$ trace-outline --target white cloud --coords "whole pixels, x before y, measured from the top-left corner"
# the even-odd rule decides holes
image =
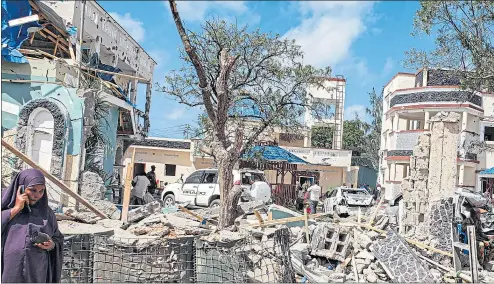
[[[239,15],[244,13],[248,11],[245,1],[177,1],[177,6],[181,19],[187,21],[203,21],[206,17],[209,12],[216,12],[221,11],[227,13],[233,13]],[[166,9],[170,10],[169,8],[168,2],[165,2]]]
[[[176,120],[182,117],[184,114],[186,110],[184,107],[178,107],[171,111],[171,112],[165,117],[171,120]]]
[[[366,107],[363,105],[353,105],[346,108],[345,107],[344,114],[344,120],[353,120],[356,116],[357,114],[360,119],[365,121],[367,120]]]
[[[394,67],[394,61],[391,57],[387,57],[383,68],[381,76],[384,77],[385,77],[391,72]]]
[[[365,17],[371,14],[373,2],[347,1],[309,1],[299,3],[300,8],[299,11],[304,17],[301,23],[297,26],[289,30],[284,36],[296,40],[297,44],[301,45],[304,52],[304,63],[313,65],[318,67],[333,66],[346,59],[349,55],[351,46],[356,39],[366,30]]]
[[[130,13],[125,13],[123,16],[115,12],[110,12],[111,17],[121,25],[133,38],[135,41],[140,42],[144,39],[145,35],[145,30],[142,22],[138,20],[131,17]]]

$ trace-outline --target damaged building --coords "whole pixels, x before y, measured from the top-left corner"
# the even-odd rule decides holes
[[[410,73],[397,73],[384,87],[381,147],[382,157],[378,182],[386,188],[386,199],[391,200],[400,190],[400,186],[403,180],[411,175],[411,156],[420,135],[431,131],[432,118],[441,112],[456,112],[459,116],[459,131],[457,138],[456,180],[452,186],[481,190],[477,181],[479,171],[494,166],[489,164],[491,154],[485,154],[476,147],[472,146],[484,141],[485,134],[489,129],[484,119],[487,106],[486,101],[491,95],[485,93],[463,90],[460,86],[460,78],[451,71],[437,69],[433,70],[423,69],[414,74]]]
[[[97,173],[107,185],[113,182],[113,175],[122,175],[123,149],[125,141],[139,140],[147,136],[150,124],[149,115],[153,74],[156,63],[136,41],[95,1],[2,1],[3,14],[2,19],[2,138],[25,154],[36,163],[61,180],[74,191],[78,191],[81,173],[88,170]],[[25,167],[12,157],[3,156],[2,184],[9,184],[13,169]],[[73,202],[55,191],[50,193],[51,201],[68,205]],[[144,105],[143,101],[137,101],[138,88],[145,94],[145,110],[138,109],[137,105]],[[35,19],[19,25],[14,23],[26,17]],[[4,150],[2,155],[8,155]]]

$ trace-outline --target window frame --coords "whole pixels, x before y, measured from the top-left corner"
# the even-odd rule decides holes
[[[164,172],[165,176],[176,177],[177,165],[175,164],[165,164],[165,168]],[[168,175],[167,170],[168,166],[174,166],[173,175]]]
[[[205,171],[198,171],[193,173],[185,179],[184,184],[200,184],[203,178],[204,172]],[[196,182],[190,182],[191,179],[197,177],[198,179],[198,181]]]

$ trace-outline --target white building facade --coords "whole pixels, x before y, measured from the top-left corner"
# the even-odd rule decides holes
[[[381,146],[382,158],[378,178],[378,182],[386,188],[386,198],[390,199],[399,189],[401,182],[410,174],[410,157],[419,135],[430,130],[429,119],[440,112],[455,112],[461,114],[460,134],[458,144],[457,186],[475,189],[474,188],[478,187],[477,174],[480,170],[494,166],[494,155],[477,152],[471,146],[473,142],[483,141],[487,125],[494,125],[484,119],[484,107],[486,100],[492,100],[490,108],[493,109],[494,98],[482,93],[471,93],[460,88],[460,84],[451,71],[443,70],[423,70],[415,73],[398,73],[384,86]]]

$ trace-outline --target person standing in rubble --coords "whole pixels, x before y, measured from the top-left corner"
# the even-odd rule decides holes
[[[64,237],[58,228],[57,220],[53,211],[48,205],[48,199],[45,184],[45,178],[41,172],[35,169],[27,169],[17,174],[7,189],[3,189],[1,203],[2,210],[1,219],[1,254],[2,258],[1,275],[1,282],[6,283],[60,283],[62,270]]]
[[[130,204],[133,205],[145,205],[144,197],[146,193],[149,186],[150,182],[148,178],[144,172],[143,171],[138,174],[137,175],[132,182],[133,190],[132,188],[131,195],[131,200]]]
[[[316,209],[320,198],[321,192],[321,188],[318,184],[318,181],[314,181],[313,185],[306,190],[310,193],[309,199],[310,205],[310,210],[311,214],[316,214]]]
[[[156,180],[155,167],[156,169],[155,165],[152,165],[151,167],[151,171],[146,174],[148,175],[146,175],[149,180],[150,183],[148,187],[148,191],[151,195],[154,194],[157,187],[157,182]]]
[[[297,181],[296,184],[296,193],[297,191],[296,206],[297,210],[302,211],[304,206],[304,192],[301,185],[299,181]]]

